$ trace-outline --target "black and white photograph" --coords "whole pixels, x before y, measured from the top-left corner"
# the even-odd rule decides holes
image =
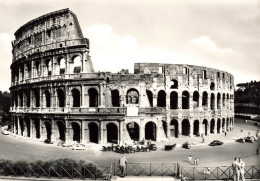
[[[224,181],[260,181],[260,0],[77,0],[0,0],[0,163],[0,180],[7,181],[11,180],[52,181],[65,180],[70,181],[91,180],[106,181],[204,181],[209,180]]]

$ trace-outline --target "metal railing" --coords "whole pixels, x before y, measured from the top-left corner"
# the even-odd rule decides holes
[[[111,175],[111,167],[87,166],[89,165],[74,166],[72,165],[51,165],[45,166],[47,165],[25,164],[20,164],[4,163],[0,163],[0,175],[5,176],[15,176],[36,177],[56,177],[61,179],[63,178],[67,178],[74,179],[72,178],[89,179],[99,179],[97,178],[105,179],[109,178]]]
[[[170,163],[164,162],[166,163],[154,162],[141,162],[139,163],[130,163],[126,164],[126,175],[135,176],[171,176],[175,177],[179,175],[179,170],[180,168],[178,163]],[[113,175],[121,175],[121,171],[120,167],[118,163],[113,163],[112,165],[112,169]]]
[[[181,166],[180,173],[181,178],[185,178],[187,180],[229,180],[233,178],[233,171],[232,167],[224,166],[220,167],[182,167]],[[256,166],[246,166],[244,170],[244,175],[246,179],[260,179],[260,165]],[[209,170],[206,169],[208,168]]]

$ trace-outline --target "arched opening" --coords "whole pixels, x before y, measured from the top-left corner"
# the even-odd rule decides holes
[[[35,89],[34,92],[34,103],[35,107],[40,107],[40,98],[39,91]]]
[[[198,91],[194,91],[193,94],[193,108],[198,108],[199,106],[199,95]]]
[[[188,91],[184,91],[182,94],[182,109],[189,109],[189,92]]]
[[[47,121],[44,122],[46,129],[47,139],[50,140],[51,140],[51,123]]]
[[[172,82],[172,84],[170,88],[171,89],[178,89],[178,81],[174,79],[170,81]]]
[[[48,74],[48,76],[52,75],[52,61],[50,60],[46,60],[47,76]]]
[[[199,121],[197,120],[195,120],[193,124],[193,135],[199,136]]]
[[[107,129],[107,142],[112,143],[118,143],[118,130],[117,126],[113,123],[108,123],[106,127]]]
[[[228,110],[229,108],[229,94],[227,94],[226,97],[226,106]]]
[[[204,134],[207,135],[208,135],[208,121],[205,119],[204,119],[202,124],[204,124]]]
[[[145,139],[150,140],[156,141],[156,125],[155,123],[150,121],[151,122],[147,122],[145,126]]]
[[[18,106],[23,107],[23,103],[24,101],[23,96],[23,92],[21,90],[19,93],[19,97],[20,105]]]
[[[229,131],[229,118],[227,118],[226,121],[226,130]]]
[[[160,90],[158,93],[157,102],[157,107],[166,107],[166,94],[164,90]]]
[[[225,106],[225,94],[223,94],[222,101],[223,109]]]
[[[89,107],[98,107],[98,93],[96,89],[92,88],[91,87],[88,91],[89,97]]]
[[[74,61],[73,66],[73,73],[80,73],[81,71],[81,57],[79,56],[75,56],[73,59],[73,63]]]
[[[221,108],[220,99],[221,101],[220,93],[218,93],[217,96],[217,109],[221,109]]]
[[[214,110],[215,108],[215,96],[212,92],[211,94],[211,103],[210,104],[211,110]]]
[[[30,121],[27,117],[25,118],[24,119],[26,126],[27,133],[25,133],[23,134],[28,136],[26,137],[30,137],[31,133],[30,135],[31,126],[31,122]]]
[[[174,91],[172,93],[171,91],[170,98],[170,109],[178,109],[178,93]]]
[[[221,120],[219,118],[217,121],[217,133],[220,133],[221,125]]]
[[[47,107],[51,107],[51,98],[49,90],[45,90],[44,92],[45,100],[45,106]]]
[[[62,89],[58,89],[57,91],[58,99],[58,103],[59,107],[65,107],[65,94],[63,90]]]
[[[165,136],[168,137],[167,132],[167,125],[166,121],[163,121],[162,119],[162,126],[164,133]]]
[[[80,130],[81,132],[80,125],[78,123],[74,122],[70,125],[72,125],[73,133],[73,141],[75,141],[79,143],[80,143]]]
[[[65,136],[66,128],[65,127],[65,123],[62,121],[57,121],[57,124],[59,132],[59,140],[61,141],[65,141],[66,137]]]
[[[129,123],[128,123],[126,127],[127,127],[127,130],[131,139],[137,141],[140,139],[140,135],[139,130],[140,129],[138,124],[135,122],[131,122]]]
[[[174,119],[170,122],[170,133],[171,137],[174,137],[178,138],[178,131],[179,133],[178,126],[178,121]]]
[[[222,124],[222,132],[226,131],[225,130],[225,119],[223,117]]]
[[[98,143],[98,132],[99,134],[98,125],[95,123],[92,122],[88,124],[89,132],[89,141],[94,143]]]
[[[115,107],[120,107],[120,101],[119,92],[116,88],[115,90],[111,90],[111,98],[112,106]]]
[[[73,103],[73,107],[80,107],[80,93],[78,89],[72,89],[71,94],[72,92]]]
[[[23,136],[25,135],[24,132],[25,128],[24,127],[24,122],[22,118],[19,118],[20,132],[22,137]]]
[[[215,120],[213,118],[210,123],[210,133],[214,134],[212,133],[214,133],[215,125]]]
[[[40,123],[38,119],[36,119],[35,121],[34,119],[35,129],[35,135],[37,139],[39,139],[41,135],[40,134]]]
[[[184,119],[182,122],[182,135],[187,136],[189,136],[190,132],[190,123],[188,119]]]
[[[65,70],[66,66],[65,59],[63,58],[62,57],[59,61],[59,74],[61,75],[65,74]]]
[[[127,104],[139,104],[139,94],[137,90],[135,89],[129,89],[127,92],[127,100],[126,98]]]
[[[202,101],[202,105],[204,109],[207,109],[208,103],[208,94],[205,90],[203,93]]]
[[[215,84],[212,82],[210,85],[210,90],[214,91],[215,89]]]
[[[146,92],[150,105],[150,107],[153,107],[153,94],[150,90],[146,90]]]

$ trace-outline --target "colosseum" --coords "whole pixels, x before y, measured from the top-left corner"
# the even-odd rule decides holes
[[[157,141],[173,140],[185,136],[189,137],[214,134],[221,134],[234,128],[234,79],[231,74],[220,70],[199,66],[183,64],[141,63],[134,63],[134,74],[126,70],[122,70],[117,73],[105,72],[95,72],[90,55],[89,40],[83,36],[78,20],[75,14],[68,9],[63,9],[39,17],[30,21],[18,29],[15,33],[15,39],[12,43],[12,49],[13,58],[11,66],[11,85],[10,90],[12,97],[11,116],[13,123],[13,134],[30,139],[42,141],[47,139],[56,142],[62,141],[66,142],[74,141],[86,144],[124,143],[132,139],[136,140],[145,139]]]

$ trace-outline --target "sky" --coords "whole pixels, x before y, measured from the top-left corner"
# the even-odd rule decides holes
[[[239,83],[248,82],[252,80],[260,81],[260,0],[157,0],[41,0],[0,0],[0,91],[8,91],[11,83],[11,74],[10,67],[12,60],[12,50],[11,41],[14,40],[14,32],[21,26],[33,19],[50,12],[66,8],[72,10],[77,16],[84,36],[90,40],[90,53],[95,71],[104,71],[117,72],[123,69],[128,69],[132,73],[134,68],[134,63],[143,62],[180,64],[186,64],[210,67],[226,71],[234,75],[235,84]]]

